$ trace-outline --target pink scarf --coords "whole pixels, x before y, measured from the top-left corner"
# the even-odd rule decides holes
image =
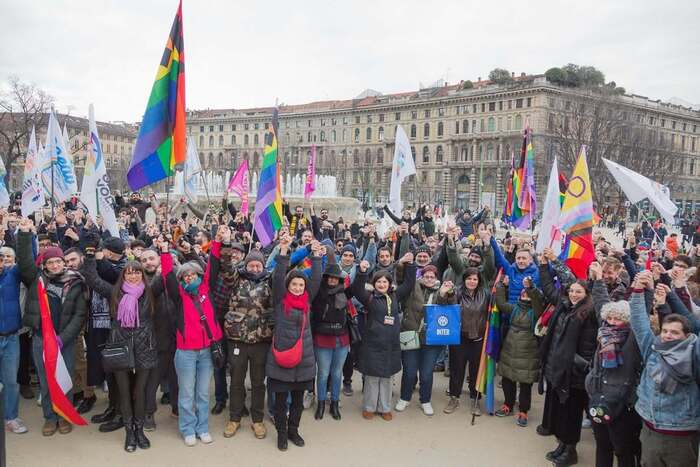
[[[134,328],[139,326],[139,318],[138,301],[145,289],[145,284],[142,282],[137,285],[132,285],[126,282],[124,282],[121,289],[124,294],[119,302],[118,309],[117,318],[121,326],[125,328]]]

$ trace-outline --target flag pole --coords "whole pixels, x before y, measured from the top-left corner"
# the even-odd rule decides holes
[[[209,204],[211,204],[210,196],[209,194],[207,185],[202,171],[200,171],[199,174],[204,186],[207,200],[208,205]]]

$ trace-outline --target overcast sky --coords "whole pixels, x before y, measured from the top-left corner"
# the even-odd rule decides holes
[[[183,0],[188,109],[269,106],[276,100],[293,105],[317,100],[353,98],[368,87],[384,93],[416,90],[419,84],[445,79],[450,83],[487,76],[491,68],[500,67],[516,72],[538,73],[569,62],[596,66],[629,92],[666,100],[676,97],[700,105],[700,37],[698,31],[700,3],[696,0],[662,2],[642,0],[590,1],[406,1],[252,1],[215,0]],[[4,85],[11,74],[38,85],[55,97],[58,110],[85,117],[89,102],[95,102],[97,120],[140,121],[177,6],[176,0],[0,0],[0,80]]]

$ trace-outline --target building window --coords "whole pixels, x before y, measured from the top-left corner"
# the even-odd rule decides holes
[[[455,134],[459,134],[460,130],[460,123],[459,121],[455,121]]]
[[[410,131],[410,137],[415,139],[417,130],[416,129],[416,125],[412,123]]]
[[[250,135],[246,134],[244,136],[244,146],[248,146],[249,144],[249,136]]]
[[[494,132],[495,130],[495,120],[493,117],[489,117],[488,121],[487,125],[488,123],[487,131],[490,132]]]
[[[487,145],[486,160],[490,161],[495,159],[492,157],[494,156],[493,151],[494,151],[494,147],[492,143],[488,143]]]
[[[343,129],[342,134],[342,143],[345,143],[347,139],[347,133],[346,129]]]
[[[208,146],[211,147],[215,146],[214,145],[214,137],[212,136],[209,137],[209,142]]]
[[[321,142],[325,142],[325,132],[322,130],[320,133],[320,140]]]
[[[401,114],[400,112],[396,112],[395,115],[395,121],[399,121],[401,118]]]
[[[511,110],[512,108],[513,102],[512,100],[508,100],[508,110]]]
[[[442,137],[444,132],[444,127],[443,122],[439,122],[438,124],[437,135],[438,137]]]
[[[224,145],[224,137],[225,136],[221,135],[220,134],[218,142],[220,147]],[[222,126],[223,128],[223,125]]]
[[[336,143],[337,136],[336,131],[334,128],[331,132],[331,141],[332,143]]]
[[[357,149],[355,149],[353,153],[353,161],[354,165],[359,165],[359,150]]]
[[[424,146],[423,150],[422,161],[424,164],[428,164],[430,161],[430,157],[429,150],[428,146]]]
[[[496,110],[496,102],[489,102],[489,111],[492,112]]]
[[[205,136],[201,135],[199,137],[199,146],[200,148],[204,146],[204,137]]]
[[[372,130],[371,127],[368,127],[366,130],[366,141],[369,142],[371,141],[372,134]]]
[[[246,123],[244,125],[244,130],[247,130],[245,131],[249,130],[249,125],[250,124]]]
[[[413,157],[415,163],[416,155],[416,151],[415,146],[411,146],[412,157]]]
[[[231,145],[235,145],[236,143],[236,135],[231,135]],[[287,136],[289,136],[288,134]]]
[[[359,143],[360,136],[360,132],[359,128],[356,128],[354,134],[354,139],[355,143]]]
[[[467,120],[463,120],[462,123],[462,133],[467,134],[469,129],[469,121]]]
[[[360,124],[360,118],[361,118],[360,116],[356,116],[355,118],[355,122],[356,124]]]
[[[548,124],[547,128],[549,131],[553,131],[555,128],[555,114],[551,113],[549,113],[548,116]]]
[[[520,130],[522,129],[522,116],[519,114],[515,116],[515,128],[513,129]]]
[[[442,145],[440,145],[437,147],[436,154],[436,162],[438,163],[442,163],[444,154],[443,153],[443,149]]]
[[[365,153],[365,163],[366,165],[370,165],[371,163],[371,150],[368,148]]]
[[[478,133],[477,121],[476,120],[472,120],[472,133]]]
[[[528,97],[526,101],[526,105],[527,107],[531,107],[532,105],[532,98],[530,97]]]
[[[385,141],[384,140],[384,128],[380,126],[378,132],[378,140],[381,142]]]
[[[438,114],[441,118],[442,117],[445,115],[445,109],[443,108],[439,108],[438,110]]]
[[[209,127],[209,132],[213,132],[214,131],[214,127],[215,126],[211,125]]]
[[[255,146],[259,145],[259,136],[258,134],[254,134],[254,135],[253,139],[254,143]]]
[[[200,126],[200,132],[204,132],[204,128],[206,128],[204,126]]]
[[[435,171],[434,178],[434,183],[435,185],[439,185],[442,184],[442,171],[438,170],[439,171]],[[437,191],[436,194],[438,193]],[[437,195],[436,198],[437,200]]]
[[[381,148],[379,148],[377,152],[377,164],[382,165],[384,162],[384,158],[383,149]]]
[[[424,111],[424,117],[426,118],[430,118],[430,111],[429,109]]]
[[[412,111],[411,114],[411,118],[413,119],[417,119],[417,111]]]
[[[425,123],[424,126],[424,138],[428,138],[430,135],[430,127],[429,123]]]

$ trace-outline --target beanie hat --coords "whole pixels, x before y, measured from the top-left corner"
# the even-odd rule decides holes
[[[178,280],[181,280],[183,276],[192,272],[193,272],[201,276],[205,273],[202,268],[198,263],[193,261],[188,261],[190,262],[185,263],[178,268],[176,276]]]
[[[285,280],[285,289],[288,288],[289,284],[292,280],[296,278],[300,278],[304,280],[305,284],[305,288],[308,284],[308,280],[304,273],[297,269],[293,269],[287,273]]]
[[[251,262],[256,261],[260,262],[263,266],[265,265],[265,261],[264,257],[259,251],[255,250],[251,250],[249,254],[246,257],[244,263],[246,266]]]
[[[357,252],[355,247],[354,246],[354,245],[347,243],[349,244],[344,245],[341,251],[341,255],[346,252],[351,252],[356,258],[357,256]]]
[[[115,237],[108,237],[102,241],[103,249],[106,249],[114,253],[121,255],[125,252],[125,245],[124,241],[119,238]]]
[[[42,264],[46,262],[49,259],[55,258],[59,258],[64,259],[63,251],[58,247],[52,246],[45,249],[42,256]]]
[[[469,253],[470,255],[473,254],[478,256],[482,258],[483,260],[483,256],[482,251],[480,247],[475,247],[471,249]]]
[[[417,249],[416,247],[415,253],[416,255],[420,253],[425,253],[429,255],[431,254],[430,252],[430,248],[426,245],[420,245]]]
[[[233,242],[230,246],[231,249],[234,249],[239,251],[243,253],[246,253],[247,249],[240,243],[238,242]]]

